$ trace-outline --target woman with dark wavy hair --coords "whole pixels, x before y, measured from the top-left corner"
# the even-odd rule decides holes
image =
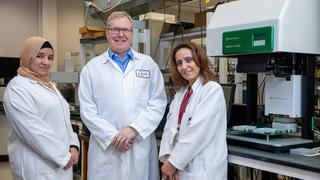
[[[200,75],[202,76],[203,80],[202,84],[206,84],[209,81],[216,81],[216,78],[212,72],[212,64],[210,63],[208,58],[205,52],[200,46],[193,42],[189,41],[186,41],[181,43],[173,49],[171,54],[170,57],[171,58],[170,65],[171,78],[172,78],[177,90],[178,90],[182,87],[186,86],[189,84],[188,80],[183,77],[178,70],[175,54],[176,56],[177,52],[177,51],[183,48],[186,48],[190,50],[192,55],[193,61],[200,69]]]
[[[205,52],[200,46],[193,42],[189,41],[184,41],[179,44],[172,50],[170,62],[171,69],[171,75],[175,88],[177,92],[170,106],[170,110],[167,117],[167,120],[162,137],[159,156],[160,161],[164,163],[161,169],[163,179],[176,180],[208,180],[217,179],[222,180],[227,179],[227,155],[226,132],[226,108],[224,96],[222,88],[215,80],[216,79],[211,70],[211,65]]]

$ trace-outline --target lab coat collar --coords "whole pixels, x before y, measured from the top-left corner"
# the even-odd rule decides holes
[[[34,80],[30,78],[27,76],[22,76],[18,74],[17,76],[19,76],[25,78],[31,82],[33,84],[38,84],[49,90],[50,92],[55,93],[57,92],[55,92],[51,89],[40,82],[36,80]],[[50,81],[50,82],[52,86],[55,90],[56,91],[58,92],[54,84]]]
[[[108,62],[113,60],[109,57],[108,53],[109,49],[108,47],[108,50],[105,52],[103,54],[104,57],[102,62],[103,64]],[[133,55],[133,59],[131,60],[141,60],[141,58],[138,52],[136,52],[132,47],[131,50]]]
[[[104,52],[102,56],[103,56],[102,61],[101,60],[102,64],[106,64],[109,63],[117,70],[121,73],[122,73],[122,71],[118,65],[110,58],[112,57],[109,57],[108,51],[109,51],[109,47],[108,50],[106,52]],[[129,61],[128,65],[128,67],[130,63]]]
[[[137,52],[132,49],[133,55],[133,59],[137,60],[141,60],[141,58],[140,53]]]
[[[126,69],[124,73],[122,71],[118,65],[109,57],[108,53],[109,47],[107,51],[103,53],[104,58],[101,59],[103,59],[102,62],[103,64],[107,63],[111,63],[113,67],[117,69],[119,72],[125,76],[132,68],[132,64],[136,62],[133,61],[140,61],[141,59],[141,55],[137,52],[132,49],[134,48],[131,48],[133,55],[133,59],[130,61],[129,62]]]
[[[28,79],[31,83],[35,84],[38,83],[42,85],[42,83],[38,81],[32,79],[27,76],[23,76],[19,75],[18,76]],[[52,84],[51,81],[50,83]]]
[[[195,94],[195,90],[196,92],[198,88],[201,87],[202,87],[203,77],[202,79],[201,74],[193,84],[192,86],[193,94]],[[186,86],[181,89],[181,93],[184,94],[186,94],[184,93],[188,90],[189,86],[190,85]]]
[[[200,87],[202,86],[203,79],[201,75],[200,75],[195,82],[194,82],[192,86],[192,90],[194,91]]]
[[[117,54],[113,52],[109,47],[107,51],[108,52],[108,56],[112,59],[114,59],[114,56],[119,56]],[[130,60],[134,59],[133,58],[132,48],[130,48],[128,52],[124,55],[125,58],[127,54],[128,55]]]

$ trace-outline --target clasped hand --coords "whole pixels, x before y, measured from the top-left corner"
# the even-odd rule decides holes
[[[123,152],[127,151],[131,149],[133,145],[134,139],[136,136],[138,132],[133,128],[129,126],[119,131],[115,136],[112,141],[112,146],[113,144],[115,148],[121,152]]]
[[[178,171],[168,160],[170,156],[167,156],[165,161],[161,168],[162,176],[164,180],[179,180]]]

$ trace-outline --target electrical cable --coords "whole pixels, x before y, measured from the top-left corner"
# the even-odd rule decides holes
[[[172,41],[171,46],[169,53],[169,57],[168,55],[167,61],[165,67],[165,72],[168,67],[169,63],[169,62],[171,51],[172,51],[175,40],[175,35]]]
[[[153,54],[152,58],[155,59],[155,56],[158,50],[160,43],[160,37],[158,40],[157,46]]]
[[[124,3],[121,3],[121,11],[124,11]],[[120,0],[122,1],[124,0]]]
[[[178,0],[178,12],[177,23],[176,23],[178,26],[176,30],[176,32],[174,32],[174,34],[173,39],[171,43],[171,47],[169,53],[169,57],[168,55],[167,61],[165,67],[165,72],[168,68],[170,57],[171,51],[172,51],[175,40],[176,34],[177,34],[177,30],[178,30],[180,24],[182,36],[182,40],[184,40],[183,34],[183,30],[182,27],[180,13],[181,15],[181,4],[180,0]]]
[[[263,97],[265,89],[265,82],[264,82],[262,90],[262,91],[261,95],[262,93],[261,101],[263,105],[265,103],[263,99],[264,95]]]
[[[160,36],[158,40],[157,46],[153,54],[152,58],[155,59],[155,56],[159,48],[161,38],[160,40]],[[165,8],[166,2],[165,4],[166,0],[164,0],[164,25],[166,21],[166,13]]]
[[[199,19],[200,17],[200,34],[201,42],[200,47],[203,47],[203,38],[202,25],[203,27],[202,22],[202,15],[201,11],[202,13],[201,0],[199,0],[199,4],[200,14]]]
[[[261,106],[263,94],[261,92],[261,101],[260,99],[260,95],[259,91],[262,85],[265,84],[266,76],[264,76],[264,78],[262,82],[260,84],[257,90],[258,98],[258,102]]]
[[[259,175],[259,170],[255,169],[254,170],[255,180],[257,180]]]
[[[181,4],[180,0],[178,0],[178,16],[177,21],[178,19],[177,23],[177,27],[178,26],[176,30],[175,34],[177,34],[177,32],[180,26],[182,40],[183,42],[184,38],[183,27],[181,21]]]
[[[120,4],[122,0],[119,0],[118,2],[114,4],[111,8],[104,10],[103,10],[98,6],[95,4],[94,4],[91,2],[84,1],[84,3],[85,3],[87,7],[94,8],[98,15],[105,25],[106,27],[106,23],[105,20],[101,15],[102,12],[107,12],[113,9]],[[86,20],[88,8],[87,9],[85,15],[85,23],[86,25]],[[123,9],[123,2],[122,4],[122,11]]]
[[[114,4],[111,8],[104,10],[103,10],[95,4],[94,5],[93,3],[89,6],[97,9],[101,12],[107,12],[113,9],[117,6],[123,1],[121,0],[118,1],[118,2]],[[121,8],[123,11],[123,2]]]
[[[164,17],[164,24],[166,21],[166,0],[163,1],[164,5],[164,13],[163,11]]]
[[[140,21],[144,21],[146,17],[147,13],[145,13],[143,19]]]
[[[237,165],[237,180],[240,180],[240,167],[241,166]]]
[[[97,14],[102,22],[103,22],[105,26],[107,26],[106,21],[102,15],[101,16],[101,11],[97,11],[97,9],[94,10],[98,13]]]
[[[86,8],[84,19],[84,26],[86,26],[87,15],[89,7],[88,5]]]

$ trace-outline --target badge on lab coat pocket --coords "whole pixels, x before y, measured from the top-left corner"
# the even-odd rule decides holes
[[[142,78],[150,78],[150,71],[148,70],[137,69],[136,72],[136,76]]]

